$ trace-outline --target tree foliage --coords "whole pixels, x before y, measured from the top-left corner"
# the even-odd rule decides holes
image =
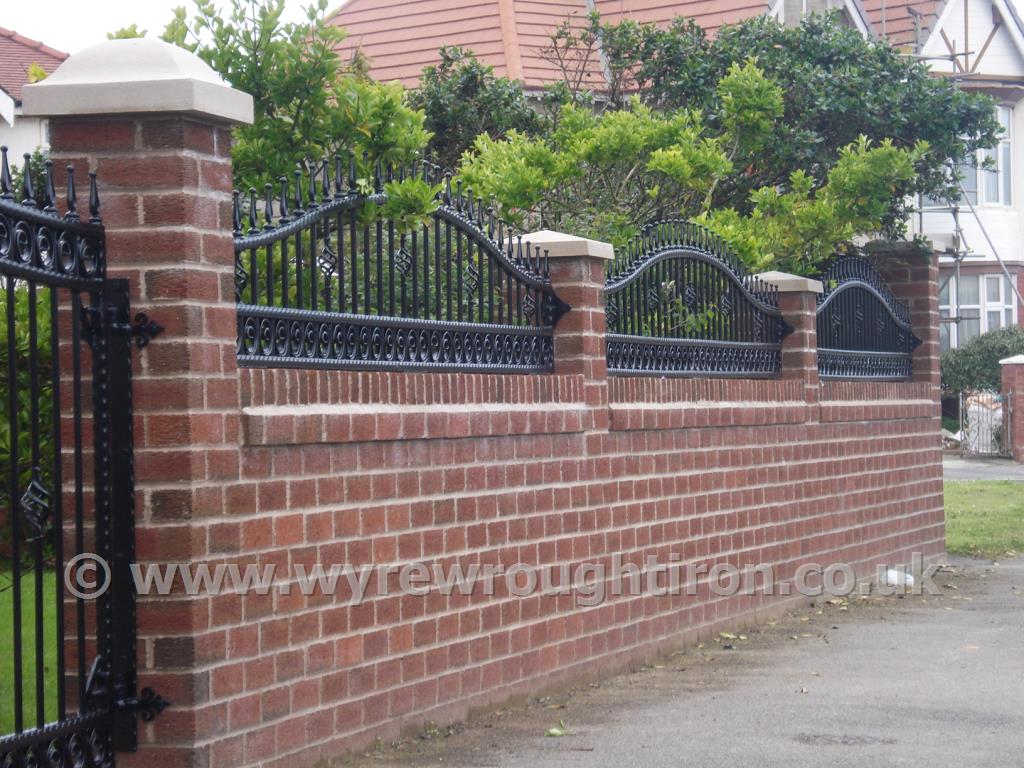
[[[999,361],[1008,357],[1024,354],[1024,328],[1013,326],[988,332],[972,339],[961,347],[951,349],[942,355],[941,362],[942,381],[945,389],[954,393],[975,390],[999,391],[1001,387],[1001,373]]]
[[[425,127],[432,135],[427,150],[433,161],[445,168],[455,168],[462,154],[471,147],[478,135],[485,134],[494,139],[503,138],[512,130],[528,135],[536,135],[547,124],[540,113],[531,106],[520,84],[507,78],[494,76],[493,68],[477,60],[470,51],[446,46],[439,49],[440,64],[424,68],[418,88],[409,94],[409,105],[425,112]]]
[[[723,236],[753,269],[774,268],[808,274],[856,235],[880,229],[891,199],[914,182],[914,161],[928,149],[924,144],[903,150],[887,140],[876,146],[863,136],[840,152],[823,185],[815,185],[809,173],[797,170],[782,184],[755,189],[745,210],[715,205],[718,188],[739,174],[773,141],[773,127],[783,108],[783,92],[751,61],[732,65],[716,87],[720,111],[712,122],[698,110],[686,109],[661,113],[635,99],[625,109],[600,112],[569,104],[562,108],[556,127],[548,136],[530,137],[514,131],[503,141],[481,135],[461,166],[461,178],[478,193],[495,198],[502,214],[524,229],[547,227],[607,241],[621,247],[651,221],[668,218],[696,218]]]
[[[713,205],[748,212],[756,206],[750,193],[765,186],[787,187],[795,171],[805,172],[815,188],[826,183],[830,169],[840,160],[840,150],[864,137],[877,144],[888,138],[896,149],[910,149],[923,140],[931,149],[915,157],[915,177],[909,191],[939,197],[953,193],[948,166],[973,157],[977,148],[993,145],[999,130],[989,96],[962,91],[952,79],[932,77],[926,63],[903,55],[883,41],[867,40],[833,15],[812,15],[797,28],[785,27],[764,16],[721,28],[712,41],[695,23],[678,18],[668,28],[627,20],[611,25],[592,15],[589,25],[575,31],[559,28],[546,54],[552,58],[554,49],[571,49],[595,58],[599,40],[610,82],[606,93],[609,109],[622,108],[630,94],[636,94],[645,104],[660,110],[700,109],[710,124],[724,129],[728,113],[718,85],[735,64],[751,58],[783,91],[783,114],[772,123],[772,139],[716,189]],[[908,211],[905,197],[894,196],[883,222],[888,235],[900,235]],[[564,72],[564,79],[575,84],[572,70]]]
[[[253,96],[255,122],[235,128],[233,158],[236,182],[240,187],[257,186],[287,175],[307,160],[352,150],[360,165],[360,175],[367,176],[374,164],[409,160],[421,152],[429,139],[422,113],[408,107],[400,86],[375,84],[367,79],[358,62],[343,66],[333,49],[344,36],[340,29],[325,22],[328,0],[318,0],[307,8],[305,20],[300,23],[283,22],[284,0],[230,0],[224,12],[211,0],[196,0],[192,19],[184,8],[177,8],[162,38],[196,53],[232,86]]]

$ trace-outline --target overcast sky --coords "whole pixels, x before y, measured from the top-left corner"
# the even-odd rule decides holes
[[[73,53],[106,39],[106,33],[134,23],[141,29],[147,29],[150,37],[158,36],[172,16],[172,8],[183,4],[190,12],[194,6],[191,0],[0,0],[4,10],[0,13],[0,25],[63,51]],[[297,21],[303,17],[302,8],[310,3],[305,0],[286,0],[286,18]],[[340,0],[334,0],[332,7],[340,4]]]

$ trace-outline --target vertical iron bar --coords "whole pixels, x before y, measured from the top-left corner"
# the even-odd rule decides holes
[[[6,300],[8,399],[9,453],[9,491],[11,528],[13,651],[14,729],[16,733],[23,731],[23,681],[20,540],[20,527],[18,523],[21,517],[20,500],[18,408],[16,366],[16,324],[15,305],[16,301],[15,278],[9,275],[6,279]]]
[[[30,402],[31,476],[34,480],[41,471],[40,444],[40,407],[38,344],[38,300],[36,283],[29,281],[28,286],[29,356]],[[37,727],[42,727],[45,723],[44,629],[43,612],[43,535],[37,535],[34,542],[34,575],[35,663],[36,715]]]
[[[55,601],[56,623],[54,640],[56,645],[57,715],[62,720],[66,715],[64,633],[64,606],[62,581],[64,568],[64,527],[61,423],[62,405],[60,383],[60,367],[58,323],[59,319],[59,291],[57,286],[51,286],[50,330],[51,360],[51,402],[53,457],[54,539],[55,575]]]

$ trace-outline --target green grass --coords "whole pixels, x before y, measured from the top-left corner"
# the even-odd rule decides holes
[[[1024,552],[1024,484],[1010,481],[946,481],[945,486],[946,538],[948,552],[996,559]]]
[[[13,583],[12,574],[5,564],[0,573],[0,736],[14,732],[14,642]],[[22,668],[23,676],[23,727],[32,727],[36,725],[35,597],[36,593],[34,573],[22,574],[21,585]],[[43,590],[44,686],[45,718],[48,723],[56,719],[57,699],[56,695],[57,677],[56,650],[56,589],[54,572],[48,569],[43,575]]]

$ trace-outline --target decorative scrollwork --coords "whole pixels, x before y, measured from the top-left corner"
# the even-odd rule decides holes
[[[105,246],[104,231],[99,218],[99,206],[95,177],[91,175],[91,198],[95,198],[94,216],[87,222],[80,221],[75,207],[73,169],[68,169],[68,212],[62,216],[58,214],[49,189],[36,201],[16,202],[9,178],[0,179],[0,274],[47,281],[53,278],[55,283],[69,287],[92,288],[105,277]],[[0,164],[6,166],[7,158],[5,149]],[[52,177],[52,166],[46,172]]]
[[[241,364],[298,367],[329,367],[362,369],[415,368],[493,372],[504,371],[541,371],[549,369],[553,362],[553,338],[549,335],[528,327],[475,324],[449,324],[301,311],[239,305],[238,359]]]

